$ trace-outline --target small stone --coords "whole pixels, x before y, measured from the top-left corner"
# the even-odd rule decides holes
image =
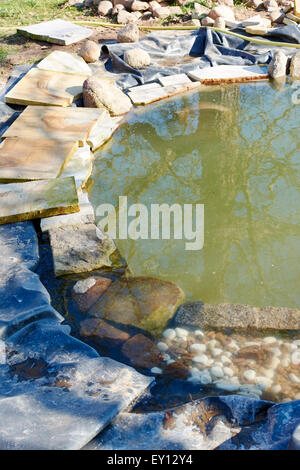
[[[157,348],[158,347],[160,351],[164,352],[168,350],[169,348],[167,344],[163,342],[158,342],[157,344]]]
[[[139,48],[134,48],[136,49],[132,49],[125,51],[124,56],[124,61],[130,66],[137,69],[140,69],[150,65],[151,60],[149,54],[145,51]]]
[[[274,394],[278,394],[282,389],[281,385],[279,384],[275,385],[274,385],[271,390]]]
[[[212,375],[218,378],[222,378],[224,375],[223,369],[222,368],[218,366],[215,366],[211,368],[210,371]]]
[[[277,357],[273,357],[271,361],[270,367],[274,370],[277,369],[277,368],[280,363],[280,359]]]
[[[103,0],[99,2],[98,9],[98,14],[101,16],[107,16],[111,14],[113,9],[113,5],[110,1],[106,0]]]
[[[209,8],[196,2],[194,4],[194,10],[192,13],[193,18],[197,18],[199,19],[204,15],[208,15],[208,14],[210,10]]]
[[[154,374],[159,375],[157,374],[162,374],[162,369],[157,367],[153,367],[152,369],[151,367],[151,372]]]
[[[209,358],[204,354],[200,355],[199,355],[192,358],[193,361],[200,364],[204,366],[208,366],[210,361],[209,362]]]
[[[279,9],[278,4],[276,0],[267,0],[265,1],[264,2],[264,7],[267,11],[270,8],[275,9]]]
[[[233,10],[229,7],[225,5],[220,5],[215,7],[210,11],[210,12],[208,16],[214,20],[215,20],[219,17],[221,17],[230,20],[234,20],[235,18],[235,16]]]
[[[205,344],[201,344],[195,343],[190,346],[190,351],[201,352],[205,352],[206,350],[206,346]]]
[[[211,375],[207,372],[202,372],[204,373],[200,373],[199,379],[200,377],[200,382],[202,385],[206,385],[211,383],[212,381]]]
[[[173,362],[168,364],[164,367],[163,372],[164,375],[180,379],[187,379],[189,376],[190,372],[188,366],[176,361]]]
[[[223,350],[219,348],[211,348],[211,355],[214,357],[220,356],[222,354]]]
[[[288,59],[287,57],[282,50],[279,50],[274,53],[274,55],[269,64],[268,69],[269,76],[274,79],[281,77],[286,75],[287,63]]]
[[[292,56],[290,66],[290,74],[292,77],[293,78],[300,78],[300,51],[299,51]]]
[[[234,376],[234,372],[233,369],[232,369],[228,367],[224,367],[223,370],[225,375],[229,376],[227,377],[232,377]]]
[[[153,10],[153,16],[156,18],[164,19],[169,17],[171,15],[171,11],[170,8],[166,7],[160,7]]]
[[[95,62],[99,59],[100,53],[100,49],[99,45],[95,42],[90,40],[86,40],[82,45],[79,53],[81,57],[86,61],[84,62],[91,63]]]
[[[298,384],[300,383],[300,378],[295,375],[297,374],[291,373],[290,372],[289,377],[291,381],[292,382]]]
[[[216,18],[214,25],[214,27],[222,29],[225,29],[226,27],[226,23],[225,18],[221,17],[217,17],[219,18]]]
[[[94,318],[90,318],[80,323],[80,332],[81,336],[88,337],[92,337],[95,343],[101,346],[112,347],[120,347],[130,338],[129,334],[119,329],[118,329],[104,321]]]
[[[182,328],[178,327],[176,329],[175,327],[176,334],[179,339],[181,339],[186,340],[188,335],[188,331]]]
[[[223,365],[224,364],[231,364],[232,360],[231,362],[231,359],[224,355],[222,355],[220,359]]]
[[[252,382],[254,381],[256,376],[256,372],[254,370],[250,369],[249,369],[245,371],[243,375],[246,380]]]
[[[112,13],[113,17],[114,15],[118,15],[119,12],[123,10],[125,10],[125,9],[124,5],[120,4],[118,4],[114,6]]]
[[[118,32],[117,37],[117,41],[121,43],[130,43],[137,42],[139,39],[139,30],[136,24],[129,24],[123,28]]]
[[[162,358],[161,353],[159,349],[155,343],[145,336],[141,334],[137,334],[131,338],[124,344],[122,348],[122,352],[126,358],[128,358],[133,366],[139,368],[149,368],[149,369],[153,368],[162,362]]]
[[[102,79],[94,76],[88,78],[83,84],[83,96],[84,106],[95,108],[106,108],[112,116],[118,116],[127,113],[132,108],[132,104],[129,98],[115,85],[114,80],[108,79]]]
[[[87,292],[91,287],[95,285],[96,281],[96,279],[92,277],[90,277],[88,278],[83,280],[77,281],[75,285],[73,287],[73,291],[77,294],[83,294]]]
[[[220,380],[216,382],[215,381],[215,386],[219,389],[229,391],[231,392],[236,391],[240,388],[240,384],[237,384],[233,382],[225,380]]]
[[[300,351],[294,351],[291,356],[291,360],[292,364],[296,365],[300,364]]]
[[[203,331],[199,329],[195,330],[194,334],[195,336],[204,337],[205,335]]]
[[[295,345],[298,347],[300,347],[300,340],[294,340],[293,343]],[[300,59],[300,55],[299,53],[299,57]]]
[[[201,20],[201,25],[204,26],[214,26],[215,21],[211,18],[208,16],[202,19]]]
[[[288,343],[288,348],[290,352],[295,351],[299,348],[298,347],[296,344],[292,343],[291,343],[289,345]]]
[[[144,11],[148,10],[149,6],[148,2],[137,0],[133,0],[132,4],[131,5],[131,10],[134,11]]]
[[[264,343],[267,344],[273,344],[277,342],[277,339],[274,337],[265,337],[263,340]]]
[[[270,387],[272,383],[272,382],[269,378],[261,376],[257,376],[255,380],[256,385],[261,389],[264,390]]]
[[[160,3],[156,2],[158,1],[152,0],[154,1],[150,1],[148,5],[149,5],[149,9],[152,13],[155,9],[160,8]]]
[[[176,334],[175,330],[171,329],[168,329],[163,332],[163,337],[167,339],[171,340],[175,339],[176,335]]]

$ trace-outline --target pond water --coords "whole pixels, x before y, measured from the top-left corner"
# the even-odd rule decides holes
[[[188,300],[199,300],[211,303],[237,303],[261,306],[265,305],[299,307],[300,303],[300,211],[300,140],[299,133],[300,107],[292,102],[293,89],[287,84],[280,92],[273,89],[267,81],[254,84],[208,87],[206,92],[199,91],[148,106],[136,109],[108,143],[98,151],[93,169],[90,199],[96,209],[99,204],[109,203],[118,208],[119,196],[127,196],[129,205],[139,203],[150,209],[151,204],[204,204],[204,245],[202,250],[190,251],[185,249],[186,240],[130,240],[116,240],[117,245],[134,275],[154,276],[174,282],[182,288]]]

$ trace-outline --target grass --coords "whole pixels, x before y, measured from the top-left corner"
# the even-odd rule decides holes
[[[77,19],[82,18],[85,13],[93,16],[92,10],[86,10],[83,12],[83,7],[73,7],[67,5],[67,0],[0,0],[0,26],[1,28],[24,25],[53,19],[63,17],[67,19]]]

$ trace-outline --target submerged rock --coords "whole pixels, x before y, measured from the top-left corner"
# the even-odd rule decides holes
[[[154,342],[145,336],[141,334],[137,334],[131,338],[123,345],[122,350],[123,355],[128,359],[129,359],[132,365],[137,368],[150,369],[158,365],[162,362],[162,358],[161,353],[159,349]]]
[[[96,343],[102,346],[122,347],[120,346],[131,337],[129,334],[113,326],[102,320],[94,318],[90,318],[83,321],[80,326],[80,333],[82,336],[91,337],[94,341]]]
[[[108,278],[102,277],[97,277],[93,278],[88,279],[94,279],[95,282],[84,292],[76,292],[75,287],[78,283],[74,286],[72,295],[80,311],[83,312],[87,311],[99,298],[106,290],[110,285],[112,281]],[[87,279],[83,281],[88,281]],[[78,282],[83,282],[82,280]]]
[[[100,53],[100,48],[98,44],[95,41],[87,40],[82,45],[80,52],[81,57],[88,63],[92,63],[97,61],[99,59]]]
[[[132,325],[149,331],[158,333],[162,331],[167,323],[173,315],[177,307],[184,300],[184,293],[179,287],[170,282],[148,277],[135,277],[126,279],[119,279],[113,283],[95,305],[91,308],[89,313],[94,316],[109,320],[114,322]]]
[[[124,56],[124,61],[130,66],[137,69],[143,68],[150,65],[151,60],[149,54],[145,51],[139,48],[134,48],[136,49],[131,49],[127,51],[125,51]]]
[[[287,57],[282,50],[279,50],[274,53],[274,55],[269,64],[268,69],[269,76],[274,79],[285,76],[287,71],[287,63],[288,59]]]
[[[232,304],[222,304],[212,305],[199,302],[192,302],[181,305],[178,309],[172,322],[176,325],[180,325],[204,328],[218,328],[223,329],[227,328],[238,329],[245,329],[249,328],[265,330],[269,329],[280,330],[298,330],[300,327],[300,310],[283,307],[254,307],[246,305]]]
[[[115,84],[114,80],[108,79],[100,79],[94,76],[88,78],[83,84],[83,96],[84,106],[95,108],[106,108],[112,116],[118,116],[127,113],[132,108],[132,104],[130,100]]]

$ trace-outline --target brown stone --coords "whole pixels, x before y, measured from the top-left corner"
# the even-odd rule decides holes
[[[163,374],[174,378],[183,379],[187,379],[190,374],[189,367],[179,362],[174,362],[165,366],[163,370]]]
[[[161,352],[158,348],[155,343],[145,336],[141,334],[137,334],[125,343],[122,348],[122,352],[126,358],[128,358],[133,366],[139,368],[151,368],[160,364],[162,360]]]
[[[260,362],[266,360],[268,355],[267,351],[263,348],[260,346],[249,346],[247,347],[241,348],[238,352],[237,357],[242,358],[248,359],[252,359]]]
[[[130,338],[129,334],[113,326],[102,320],[94,318],[90,318],[83,321],[80,326],[80,335],[87,337],[91,337],[94,341],[102,346],[108,345],[114,347],[121,347],[124,342]]]
[[[95,277],[96,283],[86,292],[82,294],[78,294],[72,291],[72,295],[80,311],[83,312],[87,311],[98,299],[106,290],[110,285],[112,283],[111,279],[103,277]]]

